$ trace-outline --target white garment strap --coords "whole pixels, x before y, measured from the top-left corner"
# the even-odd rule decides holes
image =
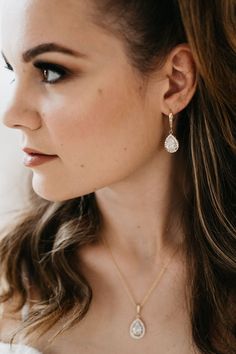
[[[22,307],[21,312],[21,317],[22,321],[26,320],[28,318],[29,314],[29,305],[28,303],[24,303],[26,304]]]
[[[3,319],[4,310],[4,306],[2,302],[0,305],[0,319]]]

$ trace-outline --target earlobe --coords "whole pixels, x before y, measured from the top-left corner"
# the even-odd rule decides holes
[[[168,58],[166,62],[166,66],[168,83],[168,87],[167,91],[163,94],[163,101],[165,108],[163,109],[163,113],[168,115],[170,109],[176,114],[183,110],[188,104],[191,100],[195,92],[196,88],[196,66],[190,49],[189,48],[188,44],[181,44],[173,49]]]

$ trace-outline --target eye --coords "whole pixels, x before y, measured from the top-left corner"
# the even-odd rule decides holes
[[[43,78],[43,82],[50,84],[54,84],[68,77],[70,73],[68,70],[60,65],[47,62],[38,61],[34,63],[34,66],[42,72]],[[5,62],[5,66],[3,67],[9,71],[14,72],[14,71],[11,65],[6,61]],[[14,78],[11,83],[15,81],[15,78]]]
[[[59,65],[45,62],[39,61],[37,62],[35,62],[34,65],[36,68],[40,69],[43,75],[43,82],[50,84],[54,84],[66,78],[69,74],[68,70]]]

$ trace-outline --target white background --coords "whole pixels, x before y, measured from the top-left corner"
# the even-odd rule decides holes
[[[12,212],[23,207],[25,203],[25,189],[27,176],[29,172],[23,164],[22,159],[23,154],[20,148],[20,140],[21,134],[19,130],[5,127],[2,120],[3,116],[4,105],[6,105],[6,98],[9,94],[9,90],[11,89],[10,82],[10,74],[4,68],[4,64],[1,54],[0,65],[0,226],[5,225],[12,217]],[[2,51],[1,44],[2,28],[0,27],[0,48]],[[1,26],[1,12],[2,1],[0,0],[0,26]]]

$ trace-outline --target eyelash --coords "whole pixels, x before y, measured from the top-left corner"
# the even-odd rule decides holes
[[[38,69],[42,72],[43,76],[45,75],[45,72],[50,71],[52,72],[60,75],[60,78],[53,80],[47,81],[49,80],[43,79],[42,82],[49,84],[54,84],[59,82],[63,80],[68,77],[69,73],[70,74],[68,70],[63,67],[59,65],[41,61],[37,61],[34,63],[34,67]],[[9,63],[6,62],[6,66],[5,67],[7,70],[14,71],[12,67]]]

